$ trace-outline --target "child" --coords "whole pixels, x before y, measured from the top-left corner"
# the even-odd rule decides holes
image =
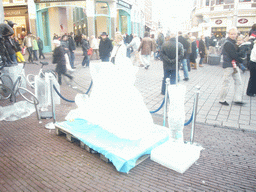
[[[238,55],[241,59],[242,57],[243,63],[240,63],[239,66],[244,73],[246,71],[246,67],[244,65],[246,64],[247,60],[247,53],[250,48],[250,44],[251,44],[250,42],[246,42],[244,41],[244,37],[241,35],[237,37],[238,53]]]

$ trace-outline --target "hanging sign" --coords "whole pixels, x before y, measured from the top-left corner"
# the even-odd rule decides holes
[[[238,23],[243,24],[247,23],[248,21],[248,19],[242,18],[238,20]]]
[[[214,22],[218,25],[220,25],[222,22],[222,20],[217,20]]]

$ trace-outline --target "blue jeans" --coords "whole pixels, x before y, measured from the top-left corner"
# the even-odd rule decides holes
[[[89,66],[89,61],[90,63],[89,56],[87,55],[85,55],[82,62],[82,66],[85,66],[85,63],[88,68]]]
[[[201,65],[203,63],[204,57],[201,57],[199,63]]]
[[[37,54],[37,50],[33,50],[33,56],[34,60],[38,60]]]
[[[70,52],[69,58],[70,62],[71,68],[74,68],[74,64],[75,56],[74,52]]]
[[[191,69],[190,62],[190,57],[191,53],[187,53],[187,59],[186,57],[187,60],[187,64],[188,70],[190,73]]]
[[[109,57],[101,57],[102,62],[109,62]]]
[[[11,60],[12,60],[13,64],[17,64],[16,55],[17,54],[11,54],[13,55],[9,55]],[[11,62],[8,63],[11,64]]]
[[[184,78],[189,78],[188,72],[187,59],[182,59],[182,61],[181,62],[183,66]]]
[[[176,84],[176,70],[164,70],[164,75],[162,83],[162,87],[161,92],[163,94],[165,94],[166,83],[166,79],[169,78],[170,78],[170,84]],[[178,72],[178,82],[179,80],[179,70]]]

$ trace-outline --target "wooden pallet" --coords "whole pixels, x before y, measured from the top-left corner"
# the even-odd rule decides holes
[[[70,142],[78,142],[80,143],[80,147],[84,149],[90,153],[95,154],[99,154],[99,153],[88,146],[81,141],[77,138],[71,134],[59,127],[55,126],[55,129],[56,135],[60,136],[61,135],[66,135],[66,139]],[[140,157],[136,162],[135,166],[139,165],[141,163],[147,159],[151,155],[144,155]],[[100,159],[108,163],[110,163],[110,160],[107,158],[102,154],[100,154]]]

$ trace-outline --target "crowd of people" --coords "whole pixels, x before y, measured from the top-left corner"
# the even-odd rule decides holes
[[[165,95],[165,84],[166,78],[170,78],[172,84],[176,84],[176,75],[178,80],[180,80],[179,71],[177,75],[176,72],[176,58],[178,63],[178,71],[182,68],[184,75],[184,81],[189,81],[189,72],[193,69],[200,67],[204,67],[203,63],[206,63],[209,54],[219,54],[223,56],[224,79],[221,90],[219,103],[223,105],[230,105],[226,100],[227,91],[229,87],[231,77],[233,77],[235,84],[235,89],[234,104],[243,105],[242,99],[241,80],[240,69],[244,72],[249,69],[250,71],[250,79],[248,84],[247,93],[248,96],[256,96],[255,79],[256,51],[254,45],[256,34],[256,24],[254,24],[247,36],[239,35],[236,28],[231,28],[228,32],[226,38],[218,39],[212,34],[210,38],[203,35],[198,39],[190,33],[183,35],[182,32],[178,32],[178,59],[176,56],[176,34],[168,32],[165,37],[161,30],[155,39],[155,35],[145,31],[143,38],[139,38],[137,34],[123,35],[118,31],[115,35],[115,40],[109,38],[107,33],[103,32],[99,37],[91,36],[90,38],[83,34],[75,36],[73,32],[59,36],[54,33],[53,42],[54,46],[53,63],[57,63],[56,71],[59,73],[59,82],[61,85],[61,74],[68,76],[67,69],[72,70],[76,70],[74,64],[76,47],[81,46],[84,57],[81,64],[84,67],[88,67],[92,59],[115,63],[118,62],[118,58],[123,57],[131,58],[133,65],[147,69],[151,66],[151,56],[156,60],[161,60],[163,63],[164,74],[161,93]],[[25,49],[28,54],[28,62],[32,63],[40,59],[45,59],[43,52],[44,45],[41,39],[28,32],[21,45],[15,37],[10,37],[4,42],[10,56],[11,63],[24,62],[23,54]],[[8,24],[12,27],[16,24],[8,20]],[[197,65],[197,57],[199,56],[199,62]]]

